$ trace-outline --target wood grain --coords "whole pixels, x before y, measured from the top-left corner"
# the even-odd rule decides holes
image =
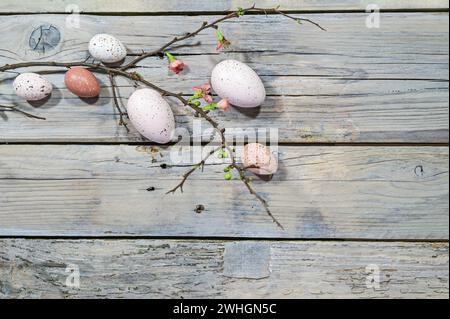
[[[275,242],[268,241],[246,242],[244,246],[257,245],[267,251],[265,262],[270,263],[270,270],[264,278],[255,279],[235,277],[225,274],[229,256],[228,250],[238,250],[243,242],[155,240],[41,240],[1,239],[0,244],[0,298],[448,298],[449,266],[448,243],[380,243],[348,242]],[[80,289],[66,287],[67,269],[77,266],[80,273]],[[378,267],[380,283],[379,287],[367,288],[366,282],[370,276],[369,267]],[[254,272],[253,268],[260,260],[250,259],[242,266],[249,272]]]
[[[75,4],[79,7],[75,12],[96,13],[162,13],[169,12],[173,13],[188,12],[212,12],[234,10],[240,6],[247,7],[252,5],[255,1],[241,0],[197,0],[193,1],[179,0],[175,1],[153,0],[129,1],[125,2],[118,0],[110,0],[106,6],[102,1],[82,0],[41,0],[25,1],[3,0],[0,4],[0,13],[23,12],[36,13],[59,12],[70,12],[75,10],[67,5]],[[273,7],[280,5],[283,10],[319,11],[362,10],[366,10],[367,4],[376,4],[383,10],[428,9],[426,10],[449,9],[449,3],[445,0],[372,0],[368,1],[352,0],[342,0],[338,1],[330,0],[259,0],[256,4],[261,7]]]
[[[269,98],[263,107],[251,114],[238,111],[218,116],[227,128],[252,127],[279,127],[281,142],[391,142],[448,143],[448,13],[417,13],[399,14],[387,13],[383,15],[382,29],[364,29],[365,14],[336,14],[314,15],[314,19],[329,27],[329,32],[320,32],[309,26],[302,26],[300,30],[288,21],[275,17],[245,17],[238,26],[234,23],[225,24],[224,31],[234,41],[234,52],[216,54],[214,35],[206,34],[199,37],[200,45],[176,50],[191,67],[189,71],[179,77],[168,75],[166,61],[150,59],[137,69],[143,76],[168,89],[189,94],[192,86],[208,81],[208,75],[215,64],[224,58],[235,58],[246,62],[260,74],[267,88]],[[28,60],[80,60],[86,57],[86,45],[93,33],[108,31],[116,35],[129,45],[130,51],[136,51],[138,47],[153,48],[167,39],[158,35],[174,36],[184,29],[194,29],[205,17],[123,17],[83,16],[81,22],[82,28],[75,30],[66,28],[64,15],[3,16],[0,25],[5,37],[15,37],[1,49],[0,64]],[[4,117],[0,130],[0,141],[5,142],[118,142],[142,140],[135,132],[128,134],[118,126],[106,78],[102,78],[103,92],[100,101],[81,101],[66,91],[62,82],[62,74],[47,76],[57,86],[52,99],[34,111],[49,119],[45,122],[37,122],[12,115],[9,120]],[[62,43],[55,50],[42,55],[27,48],[29,32],[42,23],[50,23],[62,31]],[[24,104],[12,94],[11,84],[14,74],[4,74],[0,83],[0,102]],[[192,127],[186,111],[174,106],[179,126]],[[133,90],[132,84],[124,80],[120,82],[124,103]],[[277,37],[277,47],[273,46],[274,30],[283,30]],[[259,37],[252,36],[257,29]],[[159,25],[166,25],[161,31]]]
[[[148,146],[30,145],[3,145],[0,149],[0,235],[5,236],[182,236],[205,236],[283,238],[355,238],[378,239],[448,239],[449,224],[448,183],[448,147],[280,147],[280,168],[272,181],[254,180],[254,187],[267,199],[274,214],[285,227],[286,231],[279,229],[272,223],[258,202],[248,193],[239,180],[226,182],[223,178],[223,165],[212,161],[202,173],[198,171],[186,185],[183,194],[165,195],[168,190],[175,186],[193,161],[188,150],[177,147],[160,149]],[[201,214],[195,214],[195,208],[201,204],[207,209]],[[154,187],[155,191],[146,191],[150,187]],[[181,155],[178,162],[177,155],[179,150]]]

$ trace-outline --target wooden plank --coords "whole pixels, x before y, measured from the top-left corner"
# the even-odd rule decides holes
[[[305,25],[300,32],[295,26],[277,17],[246,17],[238,27],[233,23],[227,23],[224,28],[235,44],[235,52],[218,54],[214,48],[215,37],[208,33],[200,37],[201,45],[177,50],[191,67],[189,71],[179,77],[169,76],[165,61],[150,59],[138,70],[143,76],[168,89],[189,94],[190,87],[208,81],[211,68],[222,59],[229,57],[248,62],[262,77],[269,95],[267,103],[254,114],[244,114],[238,111],[218,116],[227,128],[246,127],[279,127],[282,142],[448,142],[448,13],[432,14],[384,14],[382,28],[378,30],[360,28],[365,15],[352,14],[328,15],[314,15],[315,19],[325,24],[330,30],[325,34]],[[156,35],[159,31],[170,37],[185,29],[194,29],[205,17],[116,17],[82,16],[82,29],[76,31],[65,28],[65,16],[59,15],[1,17],[0,25],[5,37],[14,37],[1,52],[0,63],[11,63],[24,60],[51,59],[68,61],[84,59],[86,55],[85,47],[92,34],[106,31],[116,34],[135,52],[140,45],[150,49],[166,40]],[[4,142],[32,142],[36,141],[57,142],[121,142],[142,140],[135,132],[128,134],[118,127],[106,78],[101,78],[104,87],[101,99],[97,103],[81,101],[69,93],[63,86],[62,75],[48,75],[56,87],[54,97],[42,107],[33,110],[48,119],[46,123],[32,121],[13,115],[0,126],[0,140]],[[38,54],[26,48],[28,33],[42,23],[51,23],[63,31],[63,43],[51,53]],[[15,74],[4,74],[0,83],[0,102],[6,103],[19,102],[12,93],[10,85]],[[175,109],[179,125],[191,127],[191,122],[185,110]],[[126,98],[133,92],[132,84],[124,80],[120,82],[122,96]],[[278,28],[284,31],[278,35],[277,47],[273,47],[274,30]],[[130,25],[135,27],[136,32],[129,33]],[[162,31],[154,25],[167,25]],[[252,38],[255,29],[261,37]]]
[[[449,266],[448,243],[397,243],[343,242],[275,242],[269,241],[247,242],[153,240],[43,240],[1,239],[0,244],[0,298],[284,298],[448,298]],[[242,260],[241,271],[245,270],[251,274],[263,264],[270,266],[263,278],[241,277],[234,274],[232,256],[254,245],[263,248],[264,254],[258,258]],[[79,288],[70,288],[66,284],[70,270],[79,271]],[[373,278],[380,278],[371,287],[365,283]]]
[[[420,81],[348,81],[304,78],[301,80],[304,96],[270,96],[264,106],[255,112],[245,112],[235,109],[228,113],[218,111],[213,114],[227,130],[227,135],[230,139],[243,135],[239,132],[268,128],[278,130],[280,142],[303,142],[307,143],[318,142],[448,142],[448,82]],[[131,127],[130,133],[118,125],[118,116],[113,104],[111,89],[105,86],[101,98],[94,105],[75,97],[64,88],[58,89],[53,99],[42,108],[24,106],[23,109],[47,118],[47,121],[37,121],[15,114],[5,114],[0,127],[0,142],[124,142],[145,140]],[[200,134],[206,141],[211,135],[206,131],[209,125],[206,121],[194,120],[191,112],[173,99],[169,99],[175,114],[178,127],[187,129],[196,139]],[[129,86],[119,88],[125,104],[134,87]],[[194,124],[202,122],[202,131],[194,130]],[[326,92],[323,96],[318,90]]]
[[[230,20],[222,24],[223,33],[233,42],[231,52],[221,53],[216,52],[217,38],[214,32],[206,31],[197,37],[186,42],[186,46],[174,49],[174,54],[189,55],[202,55],[187,61],[191,68],[181,76],[168,76],[166,63],[157,59],[149,59],[142,65],[146,70],[139,70],[143,75],[151,77],[158,83],[189,81],[180,87],[183,91],[194,81],[206,79],[215,63],[225,58],[237,58],[254,66],[259,65],[258,72],[262,75],[315,76],[338,77],[357,79],[379,78],[402,79],[431,79],[448,80],[448,13],[383,13],[379,29],[366,27],[366,14],[341,14],[328,14],[300,15],[322,24],[328,31],[324,32],[311,25],[305,24],[301,26],[280,16],[246,16],[238,20]],[[48,60],[69,61],[86,59],[88,42],[94,34],[107,32],[114,35],[127,45],[130,54],[155,49],[173,37],[198,28],[204,20],[214,20],[220,16],[155,16],[149,17],[131,16],[103,16],[87,15],[80,18],[80,28],[72,27],[65,15],[17,15],[2,17],[0,21],[0,34],[6,39],[2,46],[0,60],[1,64],[37,60]],[[61,42],[52,50],[48,49],[45,53],[33,51],[29,44],[31,32],[42,25],[51,25],[61,32]]]
[[[103,1],[81,0],[43,0],[23,1],[19,2],[11,0],[3,0],[0,4],[0,13],[26,13],[71,12],[75,9],[67,6],[74,4],[78,6],[76,12],[95,13],[128,13],[132,12],[143,13],[164,13],[169,12],[173,13],[186,12],[213,12],[234,10],[239,7],[250,7],[255,1],[241,0],[203,0],[187,1],[183,0],[173,1],[155,0],[133,1],[124,2],[119,0],[110,0],[106,6]],[[342,0],[338,1],[330,0],[259,0],[256,4],[260,7],[273,7],[280,5],[283,10],[317,11],[366,10],[368,4],[378,5],[383,10],[409,10],[413,9],[420,10],[440,10],[449,8],[449,3],[445,0],[369,0]]]
[[[413,239],[448,239],[449,228],[448,201],[448,147],[280,147],[280,169],[271,182],[254,179],[253,185],[269,202],[273,212],[285,227],[285,232],[272,224],[259,202],[248,193],[239,180],[223,181],[223,166],[218,162],[210,162],[203,173],[197,171],[185,186],[183,194],[165,195],[168,190],[175,186],[193,161],[188,149],[181,150],[181,162],[176,158],[180,147],[158,148],[141,146],[49,145],[2,145],[0,149],[0,235],[69,236],[212,236],[239,237]],[[199,204],[207,209],[201,214],[194,213]],[[146,191],[150,187],[155,187],[154,191]]]

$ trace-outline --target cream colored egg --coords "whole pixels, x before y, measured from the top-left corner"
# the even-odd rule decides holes
[[[127,53],[125,46],[117,39],[111,35],[105,34],[97,34],[90,40],[89,45],[89,52],[93,58],[105,63],[115,63],[121,61],[126,57]]]
[[[253,69],[241,62],[234,60],[225,60],[220,63],[213,69],[211,79],[211,84],[215,92],[223,99],[227,99],[232,105],[245,108],[258,107],[264,102],[266,96],[266,92],[263,84],[260,78]]]
[[[136,90],[130,97],[127,104],[127,112],[131,122],[138,132],[145,137],[150,140],[161,144],[165,144],[171,141],[175,128],[175,121],[173,113],[169,105],[157,91],[147,88]]]
[[[255,174],[260,175],[272,175],[277,171],[278,167],[278,161],[274,154],[272,154],[270,148],[258,143],[250,143],[245,146],[242,158],[243,166]]]
[[[21,97],[28,101],[36,101],[41,100],[47,97],[52,93],[53,87],[51,83],[46,79],[40,75],[35,73],[23,73],[16,77],[15,81],[13,82],[13,86],[16,94]]]

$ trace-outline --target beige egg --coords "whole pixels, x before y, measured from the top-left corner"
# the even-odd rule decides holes
[[[125,46],[117,39],[111,35],[105,34],[97,34],[90,40],[89,45],[89,52],[93,58],[102,62],[107,63],[116,63],[122,61],[126,57],[127,53]]]
[[[212,72],[211,81],[212,88],[214,89],[215,93],[223,99],[227,99],[232,105],[247,108],[258,107],[265,101],[266,95],[265,88],[260,78],[253,69],[241,62],[234,60],[225,60],[215,66]]]
[[[175,121],[173,113],[169,105],[157,91],[146,88],[137,90],[130,96],[127,105],[127,111],[130,121],[139,133],[150,140],[161,144],[165,144],[171,141],[175,130]]]
[[[255,174],[260,175],[272,175],[277,171],[278,167],[278,161],[274,154],[272,154],[269,148],[261,144],[257,143],[248,143],[244,148],[242,160],[244,167]]]
[[[46,79],[40,75],[35,73],[23,73],[16,77],[15,81],[13,82],[13,86],[16,94],[21,97],[28,101],[36,101],[41,100],[47,97],[52,93],[53,87],[51,83]]]

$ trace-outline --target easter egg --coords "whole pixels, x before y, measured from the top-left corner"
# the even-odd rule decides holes
[[[112,36],[107,34],[97,34],[90,40],[89,45],[89,52],[93,58],[102,62],[107,63],[116,63],[123,60],[126,56],[127,52],[125,47],[119,40]]]
[[[248,143],[244,148],[242,160],[244,167],[255,174],[260,175],[272,175],[277,171],[278,167],[278,161],[274,154],[272,154],[269,148],[261,144],[257,143]]]
[[[175,121],[173,113],[169,105],[157,91],[147,88],[136,90],[130,97],[127,104],[127,111],[130,121],[139,133],[151,141],[162,144],[166,144],[172,140],[172,136],[175,130]]]
[[[69,70],[65,75],[64,81],[66,86],[71,92],[80,97],[85,98],[90,98],[97,97],[100,93],[100,86],[96,78],[93,73],[88,70],[84,68],[78,67],[74,67]]]
[[[234,60],[225,60],[216,65],[212,72],[211,80],[211,84],[215,92],[223,99],[227,99],[232,105],[245,108],[259,107],[264,101],[266,96],[266,92],[263,84],[260,78],[253,69],[241,62]]]
[[[53,87],[51,83],[46,79],[40,75],[35,73],[23,73],[16,77],[13,83],[13,86],[16,94],[21,97],[28,101],[36,101],[41,100],[47,97],[52,93]]]

